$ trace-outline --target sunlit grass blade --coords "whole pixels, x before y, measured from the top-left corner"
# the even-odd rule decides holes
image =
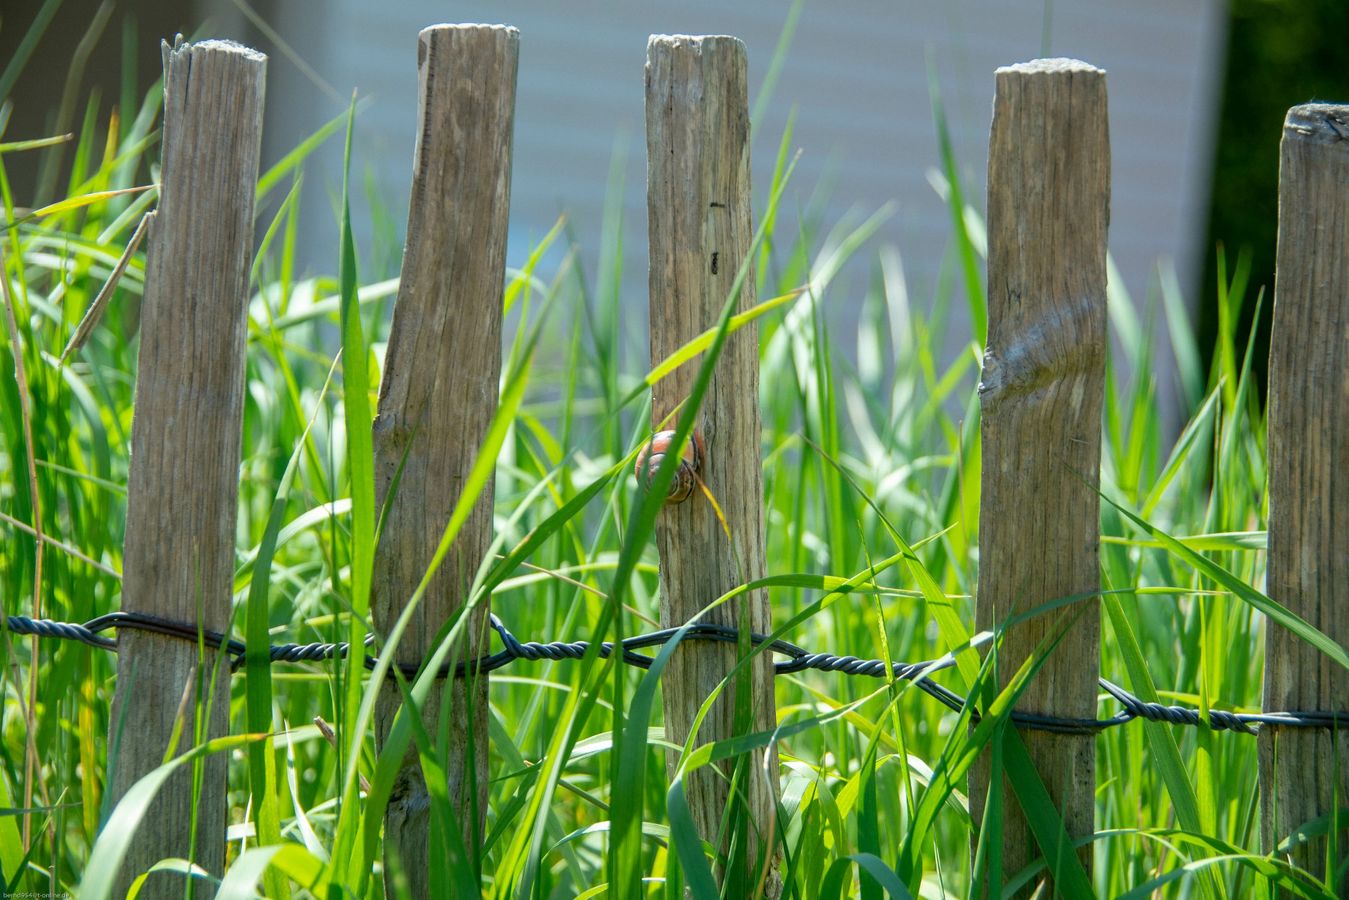
[[[838,462],[818,448],[814,449],[837,471],[875,512],[891,538],[899,547],[908,567],[938,625],[940,631],[949,648],[968,647],[970,635],[953,604],[909,544],[880,508],[851,478]],[[967,688],[975,683],[979,664],[973,652],[965,650],[956,654],[958,668]]]
[[[11,230],[24,223],[66,213],[115,198],[157,189],[157,185],[145,185],[137,187],[93,192],[70,197],[39,208],[4,224],[4,230]]]
[[[1010,714],[1016,700],[1065,634],[1065,628],[1042,642],[1021,664],[1000,692],[993,692],[991,681],[986,683],[993,698],[981,711],[981,718],[973,730],[968,727],[973,709],[968,705],[961,713],[933,770],[933,776],[914,813],[910,829],[904,838],[896,870],[911,890],[917,890],[921,875],[920,856],[940,808]],[[985,691],[986,679],[992,677],[996,649],[986,656],[971,689],[970,697],[981,696]],[[1001,785],[992,785],[989,790],[1001,790]]]
[[[850,866],[856,864],[859,870],[874,881],[868,882],[867,878],[862,878],[863,896],[867,896],[867,884],[877,891],[883,888],[889,897],[904,900],[913,896],[894,871],[873,853],[862,852],[839,858],[831,866],[820,888],[820,897],[844,897],[845,880]]]
[[[349,130],[351,126],[352,116],[359,107],[354,98],[351,107],[348,111],[333,117],[273,165],[259,177],[256,192],[257,208],[262,210],[266,196],[301,166],[318,149],[332,136],[345,126]]]
[[[1067,833],[1065,825],[1027,751],[1021,736],[1015,728],[1003,728],[1002,733],[1002,754],[1008,780],[1013,787],[1027,821],[1054,878],[1056,889],[1068,896],[1090,896],[1093,892],[1092,885]]]
[[[28,861],[37,849],[36,843],[25,853],[18,825],[18,817],[13,815],[0,815],[0,868],[4,869],[0,876],[0,884],[6,885],[6,889],[12,892],[18,890],[18,886],[27,869]],[[9,810],[16,806],[11,799],[7,779],[0,778],[0,809]]]
[[[351,230],[349,178],[344,174],[339,255],[339,277],[343,371],[343,406],[347,452],[347,476],[352,502],[348,595],[350,606],[345,639],[352,648],[363,647],[369,612],[376,522],[372,425],[367,347],[356,302],[356,252]],[[357,835],[354,823],[359,820],[356,772],[366,734],[360,715],[365,666],[362,652],[351,652],[345,662],[339,689],[343,697],[338,735],[343,774],[341,785],[341,807],[333,858],[345,862],[351,860]],[[347,114],[344,172],[349,168],[356,104],[354,95]]]
[[[82,346],[92,331],[101,321],[104,310],[141,241],[153,222],[154,213],[147,213],[143,218],[128,242],[111,274],[81,319],[79,324],[60,355],[60,362],[64,363],[70,355]]]
[[[317,884],[323,869],[323,862],[300,845],[288,843],[253,848],[242,853],[229,868],[221,881],[214,900],[251,900],[260,894],[260,882],[269,885],[264,896],[272,896],[270,885],[275,884],[287,885],[292,881],[304,888],[312,889]]]
[[[716,342],[721,326],[708,329],[684,345],[654,367],[643,377],[643,384],[621,400],[619,405],[624,406],[669,374],[707,350]],[[731,334],[767,313],[795,299],[805,291],[801,288],[758,303],[746,311],[734,314],[731,318],[726,333]]]
[[[116,874],[138,828],[156,794],[170,776],[179,768],[213,753],[234,750],[265,739],[267,735],[246,733],[218,738],[199,745],[152,770],[135,783],[122,797],[103,824],[99,839],[92,851],[80,882],[79,896],[96,900],[110,897]]]
[[[1269,618],[1272,623],[1289,630],[1344,668],[1349,669],[1349,652],[1328,636],[1280,604],[1182,543],[1103,495],[1103,499],[1116,509],[1139,529],[1160,542],[1166,550],[1210,580],[1218,584]]]
[[[979,272],[978,256],[966,221],[965,206],[955,154],[946,121],[944,106],[939,93],[934,59],[928,54],[928,82],[933,116],[947,192],[946,201],[951,220],[959,260],[964,280],[966,295],[974,339],[982,348],[987,338],[987,309],[985,291]]]
[[[9,154],[44,148],[70,142],[74,137],[73,133],[49,137],[10,142],[0,142],[0,155]]]
[[[1202,400],[1204,380],[1198,349],[1190,319],[1190,310],[1180,290],[1178,277],[1173,266],[1163,265],[1160,270],[1161,276],[1161,295],[1169,340],[1177,366],[1177,374],[1181,389],[1182,398],[1188,409],[1195,409]]]
[[[291,489],[302,455],[303,445],[313,424],[312,419],[290,459],[278,485],[275,496],[254,561],[245,606],[245,680],[246,716],[249,729],[255,732],[266,732],[271,728],[273,713],[273,690],[269,644],[271,568]],[[270,740],[249,746],[249,775],[258,840],[265,847],[279,845],[281,837],[275,756]],[[289,897],[289,887],[278,869],[263,863],[268,897]]]

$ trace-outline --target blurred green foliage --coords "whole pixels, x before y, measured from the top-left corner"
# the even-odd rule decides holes
[[[1214,246],[1220,241],[1227,248],[1229,260],[1248,252],[1252,289],[1265,289],[1258,340],[1257,382],[1263,392],[1276,252],[1279,142],[1287,108],[1310,101],[1349,102],[1349,76],[1344,41],[1349,32],[1349,3],[1344,0],[1229,0],[1229,35],[1223,94],[1214,159],[1214,174],[1198,335],[1200,347],[1212,348],[1217,334],[1217,267]],[[1240,335],[1249,333],[1254,304],[1244,309]]]

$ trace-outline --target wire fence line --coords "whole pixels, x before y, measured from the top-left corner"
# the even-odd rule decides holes
[[[117,640],[103,633],[115,629],[135,629],[201,644],[231,655],[231,671],[236,671],[245,663],[247,647],[243,642],[196,626],[137,612],[117,611],[78,624],[18,616],[7,616],[7,632],[16,635],[60,639],[116,651]],[[755,646],[767,643],[770,650],[787,658],[775,662],[776,675],[812,670],[878,678],[908,681],[953,711],[963,712],[967,699],[930,679],[929,674],[955,665],[953,656],[913,663],[813,652],[791,643],[752,632],[750,640]],[[1123,707],[1115,714],[1105,719],[1065,717],[1014,710],[1009,719],[1018,728],[1064,734],[1092,734],[1139,719],[1198,727],[1205,719],[1198,709],[1147,702],[1103,677],[1100,687]],[[521,642],[494,613],[488,620],[504,646],[501,651],[442,668],[437,677],[462,676],[470,671],[485,673],[500,669],[518,660],[562,660],[583,658],[590,648],[591,641]],[[1210,728],[1254,735],[1260,725],[1305,728],[1349,729],[1349,712],[1286,712],[1240,713],[1209,709],[1207,716]],[[350,646],[347,642],[269,645],[269,662],[304,663],[347,657]],[[647,670],[655,659],[635,651],[663,646],[675,638],[679,628],[669,628],[625,638],[619,646],[623,663]],[[714,624],[692,624],[680,640],[737,643],[740,636],[737,628]],[[615,643],[603,641],[597,651],[602,659],[612,656]],[[420,671],[417,665],[395,664],[408,679]],[[373,671],[377,660],[366,652],[363,665]],[[373,646],[375,635],[368,635],[364,647]]]

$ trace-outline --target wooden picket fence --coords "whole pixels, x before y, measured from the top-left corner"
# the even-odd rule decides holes
[[[1106,255],[1110,168],[1105,72],[1074,60],[1039,60],[998,70],[988,169],[988,332],[981,387],[983,450],[977,619],[982,628],[1050,599],[1100,592],[1098,477],[1106,347]],[[238,45],[209,41],[166,48],[162,186],[148,257],[130,475],[123,595],[126,608],[223,631],[229,618],[243,391],[247,294],[266,57]],[[462,25],[427,28],[419,40],[419,127],[404,261],[374,433],[377,499],[382,503],[397,470],[419,489],[395,493],[387,515],[372,582],[375,626],[387,629],[422,576],[497,404],[518,35],[514,28]],[[1269,594],[1342,645],[1349,645],[1349,218],[1349,108],[1308,105],[1290,109],[1283,135],[1277,282],[1269,390]],[[750,246],[752,231],[745,48],[730,37],[652,37],[646,67],[649,180],[651,353],[658,360],[715,324]],[[710,600],[766,570],[759,439],[757,330],[752,324],[731,335],[696,423],[710,448],[701,474],[722,506],[733,545],[701,497],[665,509],[658,524],[662,625],[681,624]],[[110,780],[114,800],[159,763],[185,692],[198,683],[196,646],[131,630],[121,636],[113,723],[122,740]],[[1000,650],[1004,680],[1048,635],[1066,633],[1020,701],[1019,709],[1063,716],[1096,715],[1099,610],[1088,600],[1012,627]],[[1259,738],[1265,840],[1332,809],[1335,731],[1266,727]],[[1303,642],[1275,626],[1267,630],[1266,710],[1349,710],[1349,677]],[[466,836],[480,835],[487,799],[487,678],[442,686],[477,727],[452,730],[446,772]],[[1093,832],[1094,737],[1027,732],[1024,742],[1073,839]],[[418,663],[440,624],[466,601],[459,587],[489,548],[493,496],[488,487],[399,647],[399,661]],[[700,704],[735,662],[735,648],[706,642],[679,648],[663,685],[668,739],[681,745]],[[123,865],[128,877],[165,857],[190,857],[185,831],[194,786],[185,772],[166,783]],[[411,754],[387,811],[385,842],[407,868],[415,896],[425,896],[426,786]],[[226,826],[224,757],[207,762],[194,860],[212,872],[224,868]],[[713,837],[727,800],[724,780],[700,773],[688,787],[689,804],[704,836]],[[1014,872],[1040,854],[1009,792],[1002,867]],[[771,666],[764,654],[740,689],[751,689],[760,728],[774,722]],[[663,421],[689,392],[693,374],[681,369],[654,387],[652,424]],[[218,677],[207,694],[210,738],[227,732],[228,686]],[[735,702],[724,697],[701,728],[703,741],[728,736]],[[759,822],[774,814],[776,783],[754,777],[749,799]],[[771,631],[763,591],[740,598],[756,631]],[[383,741],[399,701],[390,691],[377,712],[377,740]],[[1297,855],[1313,872],[1324,866],[1325,844],[1311,841]],[[710,618],[739,626],[742,607],[726,603]],[[752,267],[739,297],[742,309],[755,304]],[[486,606],[468,630],[477,654]],[[1349,768],[1340,761],[1337,792],[1349,797]],[[974,796],[989,785],[985,768],[974,771]]]

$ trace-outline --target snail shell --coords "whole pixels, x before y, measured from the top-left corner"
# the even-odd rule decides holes
[[[677,470],[666,497],[666,503],[681,503],[690,496],[699,479],[698,474],[705,455],[705,446],[701,432],[694,428],[682,453]],[[662,431],[653,435],[649,443],[641,449],[636,460],[635,471],[639,484],[648,490],[667,453],[674,445],[675,431]]]

